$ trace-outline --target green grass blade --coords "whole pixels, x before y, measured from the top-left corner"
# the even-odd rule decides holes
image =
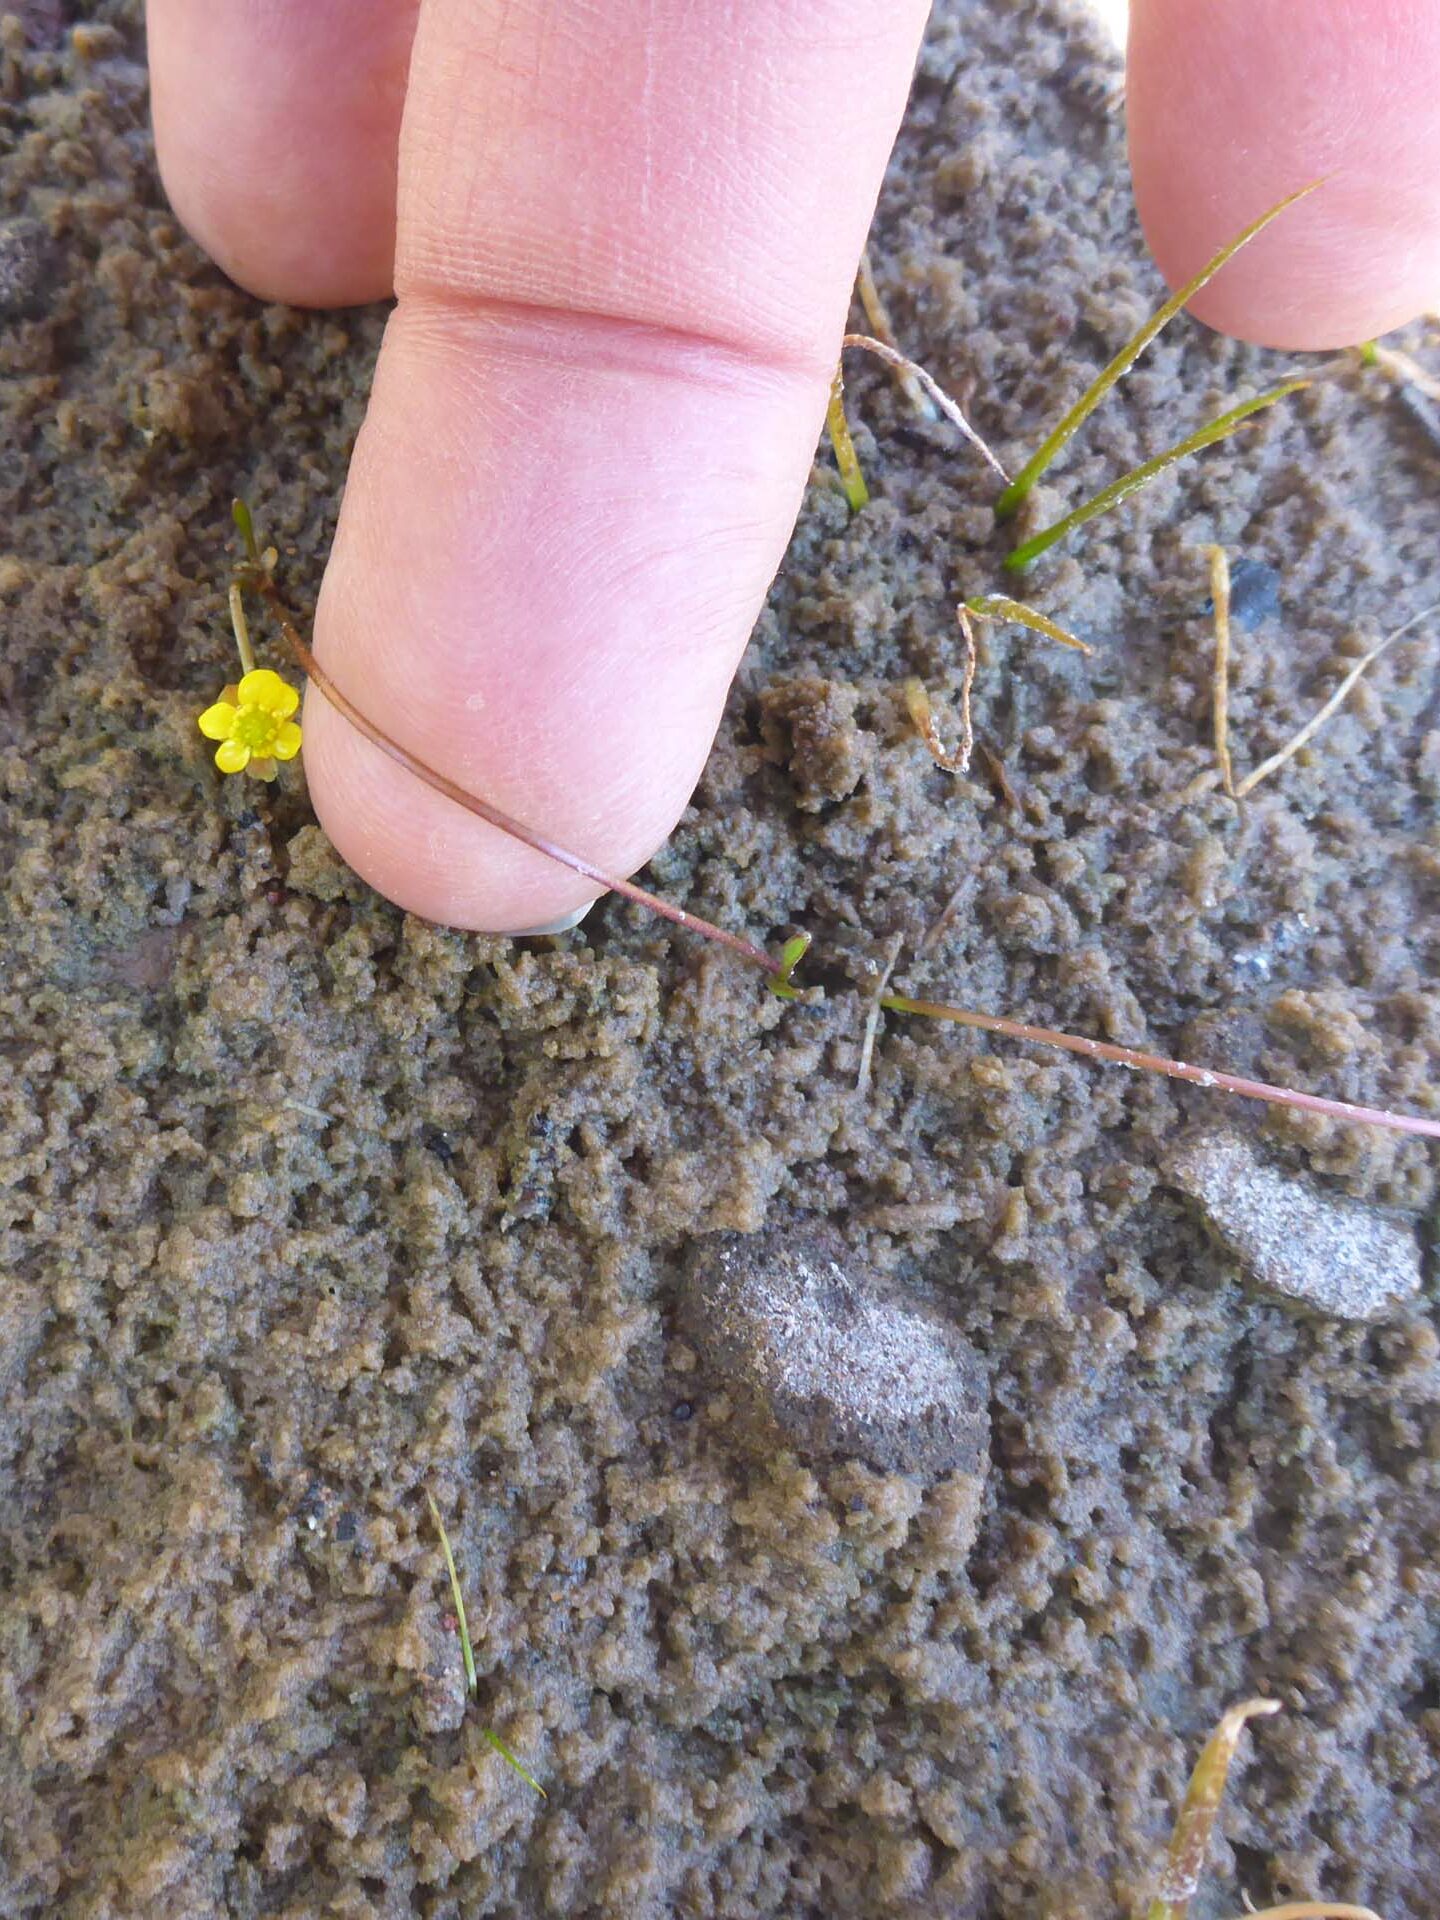
[[[447,1532],[433,1497],[427,1489],[426,1498],[440,1541],[448,1573],[461,1644],[468,1691],[471,1696],[478,1696],[478,1678],[457,1567]],[[502,1739],[490,1729],[481,1727],[482,1738],[543,1798],[547,1797],[545,1790]]]
[[[1218,251],[1192,279],[1171,295],[1108,364],[1075,405],[1066,414],[1000,496],[996,506],[997,517],[1010,516],[1063,447],[1164,326],[1252,239],[1280,214],[1313,191],[1321,182],[1314,181],[1285,197]]]
[[[1014,549],[1003,562],[1006,571],[1021,572],[1043,553],[1081,525],[1113,508],[1169,467],[1227,437],[1248,418],[1311,383],[1299,378],[1287,381],[1225,412],[1158,456],[1128,472],[1076,510]]]
[[[478,1693],[478,1680],[473,1651],[457,1569],[448,1535],[433,1497],[427,1489],[426,1496],[432,1518],[439,1536],[448,1572],[461,1643],[468,1690],[472,1696]]]
[[[842,488],[852,513],[859,512],[868,502],[870,497],[849,430],[843,403],[843,386],[840,368],[837,366],[832,385],[827,417],[827,425],[839,472]]]
[[[517,1774],[542,1798],[549,1798],[544,1788],[500,1737],[491,1730],[487,1728],[481,1730],[484,1739]]]
[[[253,522],[249,507],[244,500],[237,497],[232,500],[232,518],[242,538],[248,560],[257,567],[260,563],[260,556],[253,526]]]

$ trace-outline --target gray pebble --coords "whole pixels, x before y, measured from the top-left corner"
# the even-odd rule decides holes
[[[52,264],[53,251],[46,229],[36,220],[23,217],[0,223],[0,318],[9,321],[38,318],[44,310],[47,284]]]
[[[1198,1203],[1211,1229],[1239,1260],[1254,1284],[1338,1318],[1366,1320],[1381,1317],[1415,1296],[1421,1283],[1419,1252],[1414,1231],[1370,1207],[1326,1193],[1302,1177],[1281,1172],[1262,1161],[1245,1139],[1228,1133],[1206,1132],[1188,1138],[1170,1157],[1167,1169],[1170,1182]]]
[[[1249,632],[1280,615],[1280,575],[1272,565],[1248,556],[1241,556],[1232,563],[1230,573],[1230,613],[1232,624],[1245,632]],[[1206,598],[1203,610],[1207,616],[1214,614],[1213,598]]]
[[[822,1227],[803,1232],[733,1235],[701,1243],[689,1265],[681,1295],[681,1327],[716,1385],[731,1392],[740,1421],[771,1445],[777,1432],[805,1453],[857,1456],[883,1468],[937,1474],[959,1469],[983,1474],[988,1456],[987,1376],[972,1348],[953,1329],[868,1273],[834,1230]]]

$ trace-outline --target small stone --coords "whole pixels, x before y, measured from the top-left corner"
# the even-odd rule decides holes
[[[1248,556],[1241,556],[1232,563],[1230,573],[1230,613],[1232,624],[1248,633],[1280,615],[1280,575],[1272,565]],[[1207,598],[1203,608],[1206,615],[1213,615],[1214,600]]]
[[[1382,1317],[1416,1295],[1421,1283],[1419,1251],[1413,1230],[1370,1207],[1322,1192],[1312,1182],[1264,1164],[1247,1141],[1235,1135],[1208,1131],[1190,1138],[1171,1155],[1167,1169],[1170,1183],[1197,1201],[1211,1229],[1237,1258],[1257,1285],[1334,1317],[1364,1320]]]
[[[11,321],[40,318],[45,309],[47,284],[51,275],[54,251],[45,229],[37,220],[23,217],[0,223],[0,319]]]
[[[682,1332],[698,1352],[714,1384],[730,1389],[740,1422],[753,1425],[763,1444],[773,1444],[776,1430],[805,1453],[854,1456],[886,1469],[939,1474],[957,1469],[983,1474],[988,1458],[987,1374],[969,1344],[942,1320],[906,1300],[861,1266],[836,1231],[823,1227],[804,1232],[732,1235],[702,1243],[690,1263],[681,1298]]]

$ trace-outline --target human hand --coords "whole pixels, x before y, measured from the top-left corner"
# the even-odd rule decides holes
[[[617,873],[640,866],[671,829],[701,772],[731,679],[790,534],[809,470],[860,251],[909,85],[927,0],[422,0],[385,0],[147,0],[154,114],[161,173],[179,217],[228,272],[259,296],[324,307],[397,294],[316,615],[316,652],[372,717],[434,767]],[[1193,304],[1210,324],[1268,344],[1313,349],[1359,341],[1440,303],[1440,11],[1431,0],[1132,0],[1127,107],[1137,203],[1159,265],[1175,284],[1283,193],[1322,174],[1327,184],[1255,241]],[[468,815],[390,763],[312,692],[306,708],[306,768],[317,813],[340,853],[381,892],[425,917],[505,931],[556,922],[595,889]]]

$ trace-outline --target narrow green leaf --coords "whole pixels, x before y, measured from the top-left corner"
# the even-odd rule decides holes
[[[859,512],[868,502],[870,497],[854,446],[844,409],[841,369],[837,366],[832,385],[827,417],[827,425],[844,494],[852,512]]]
[[[995,508],[998,518],[1012,514],[1042,474],[1091,413],[1167,323],[1252,239],[1280,214],[1315,190],[1321,182],[1315,180],[1284,198],[1248,226],[1239,236],[1220,249],[1192,279],[1171,295],[1124,346],[1048,436],[1012,482],[1002,492]]]
[[[478,1678],[457,1567],[447,1532],[433,1497],[427,1489],[426,1498],[441,1544],[448,1573],[461,1644],[468,1691],[472,1696],[478,1695]],[[502,1739],[490,1729],[481,1727],[482,1738],[543,1798],[547,1797],[545,1790]]]
[[[548,1798],[546,1791],[537,1780],[499,1736],[489,1729],[481,1729],[483,1738],[520,1777],[543,1798]]]
[[[1120,477],[1085,504],[1013,550],[1003,562],[1006,571],[1019,572],[1078,527],[1113,508],[1178,461],[1225,438],[1251,416],[1310,384],[1306,379],[1291,379],[1227,411],[1156,457]]]
[[[261,562],[250,510],[246,502],[236,497],[232,502],[232,517],[245,545],[247,557],[251,563],[258,566]]]
[[[474,1696],[478,1691],[478,1678],[458,1573],[449,1538],[433,1496],[427,1490],[426,1496],[432,1518],[439,1536],[448,1573],[460,1637],[468,1691]]]

